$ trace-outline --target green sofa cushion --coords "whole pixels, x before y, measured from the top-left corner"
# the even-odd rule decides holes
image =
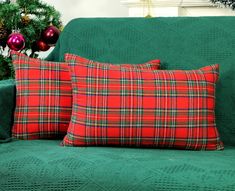
[[[60,141],[56,141],[36,140],[37,141],[14,141],[10,143],[0,145],[0,190],[6,191],[21,190],[27,191],[34,190],[66,190],[71,191],[75,190],[84,191],[121,191],[125,190],[130,191],[180,191],[184,190],[197,191],[201,190],[206,191],[231,191],[235,190],[235,147],[228,147],[223,151],[193,151],[173,150],[151,149],[120,148],[102,147],[62,147],[58,146]]]

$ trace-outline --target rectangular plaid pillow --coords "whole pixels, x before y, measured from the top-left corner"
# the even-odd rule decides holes
[[[177,70],[173,71],[156,70],[158,71],[140,70],[133,68],[122,68],[119,66],[109,65],[105,65],[97,63],[86,65],[79,63],[69,63],[72,78],[73,100],[73,109],[70,123],[67,134],[63,140],[62,145],[69,146],[103,145],[160,147],[171,148],[201,150],[218,150],[223,149],[223,144],[220,139],[215,123],[215,116],[214,112],[215,104],[215,88],[218,77],[218,65],[207,66],[198,70],[185,71]]]
[[[15,116],[13,128],[13,137],[20,139],[40,139],[59,138],[67,133],[67,130],[71,116],[72,106],[72,93],[70,76],[67,63],[60,63],[44,61],[43,60],[30,58],[23,54],[13,51],[11,53],[16,73],[16,85],[17,91]],[[154,69],[151,64],[146,64],[146,68],[142,63],[139,68]],[[137,67],[140,65],[126,65],[125,67]],[[159,66],[159,61],[156,61],[156,64],[152,65]]]
[[[22,54],[13,51],[11,53],[15,70],[16,78],[16,106],[14,118],[14,123],[12,131],[13,137],[20,139],[41,139],[58,138],[63,136],[66,134],[71,116],[72,108],[72,92],[70,76],[67,63],[60,63],[44,61],[37,59],[30,58]]]
[[[155,59],[142,64],[117,64],[115,65],[120,65],[121,67],[130,68],[145,69],[152,70],[156,70],[160,69],[160,61],[159,59]],[[66,53],[64,57],[66,62],[79,62],[79,63],[87,65],[88,64],[97,64],[106,65],[110,65],[110,63],[102,63],[95,61],[90,60],[77,55],[70,54]]]

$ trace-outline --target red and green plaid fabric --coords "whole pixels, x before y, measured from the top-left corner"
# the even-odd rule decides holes
[[[130,68],[145,69],[152,70],[156,70],[160,69],[160,60],[158,59],[154,60],[152,60],[148,62],[141,64],[117,64],[120,65],[121,67]],[[106,65],[106,64],[110,65],[110,63],[102,63],[95,61],[90,60],[77,55],[69,54],[65,54],[65,61],[68,62],[77,62],[85,64],[85,65],[90,64],[101,64]]]
[[[179,70],[171,71],[157,70],[153,71],[147,70],[140,70],[133,68],[123,68],[119,66],[109,65],[105,65],[97,63],[86,65],[79,63],[69,63],[72,77],[73,99],[73,110],[68,132],[63,141],[62,145],[69,146],[79,146],[98,145],[158,147],[199,150],[218,150],[223,149],[223,144],[220,140],[218,132],[215,123],[215,116],[214,112],[215,104],[215,88],[218,77],[218,65],[207,66],[198,70],[184,71]]]
[[[72,108],[72,90],[70,76],[67,63],[59,63],[43,61],[38,59],[33,59],[13,51],[12,53],[12,57],[16,75],[16,87],[17,91],[16,98],[16,105],[13,128],[12,132],[14,137],[18,139],[41,139],[58,138],[65,135],[67,131],[71,116]]]
[[[20,139],[41,139],[58,138],[65,135],[67,132],[68,125],[71,117],[72,103],[72,93],[70,76],[67,63],[59,63],[43,61],[39,59],[34,59],[30,58],[25,55],[15,51],[11,52],[16,72],[17,103],[16,104],[15,116],[13,130],[13,137]],[[124,65],[127,67],[137,67],[145,69],[157,69],[160,64],[160,60],[153,60],[152,63],[133,65]],[[88,59],[83,58],[84,61]],[[88,62],[82,62],[85,64]]]

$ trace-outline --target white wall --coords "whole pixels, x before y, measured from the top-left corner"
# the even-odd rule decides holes
[[[87,17],[126,17],[129,15],[128,8],[122,5],[121,4],[120,0],[43,0],[43,2],[45,2],[49,4],[54,6],[57,10],[61,12],[62,16],[62,20],[65,25],[68,21],[69,21],[74,18]]]
[[[192,16],[235,16],[235,11],[234,11],[229,8],[220,8],[216,7],[212,6],[214,7],[155,7],[151,9],[151,14],[152,16],[161,17],[165,17]],[[134,7],[129,7],[129,16],[132,17],[141,17],[147,15],[147,9],[143,9],[142,7],[138,6]]]
[[[62,19],[63,25],[65,25],[71,20],[75,18],[88,17],[128,17],[129,13],[129,9],[121,4],[120,0],[43,0],[43,2],[47,3],[50,5],[54,6],[62,15]],[[44,52],[40,52],[39,57],[44,58],[52,51],[52,47],[49,51]]]
[[[180,10],[180,16],[235,16],[235,11],[229,8],[223,8],[212,6],[214,7],[182,7]]]
[[[182,16],[235,16],[235,11],[233,11],[229,8],[223,8],[219,7],[212,3],[208,0],[151,0],[152,2],[151,11],[151,15],[154,16],[159,17],[159,16],[163,17]],[[143,0],[121,0],[122,4],[129,8],[129,16],[134,17],[139,17],[147,15],[147,4],[143,5]]]

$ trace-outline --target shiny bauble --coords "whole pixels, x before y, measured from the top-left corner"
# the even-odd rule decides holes
[[[8,47],[12,50],[17,51],[24,49],[25,45],[25,39],[23,35],[19,33],[13,33],[8,37],[7,42]]]
[[[48,27],[43,31],[42,35],[42,39],[44,42],[50,46],[54,46],[56,43],[58,39],[60,34],[60,30],[54,26],[50,26]]]
[[[46,51],[50,49],[50,46],[42,40],[41,39],[36,42],[36,46],[39,51]]]

